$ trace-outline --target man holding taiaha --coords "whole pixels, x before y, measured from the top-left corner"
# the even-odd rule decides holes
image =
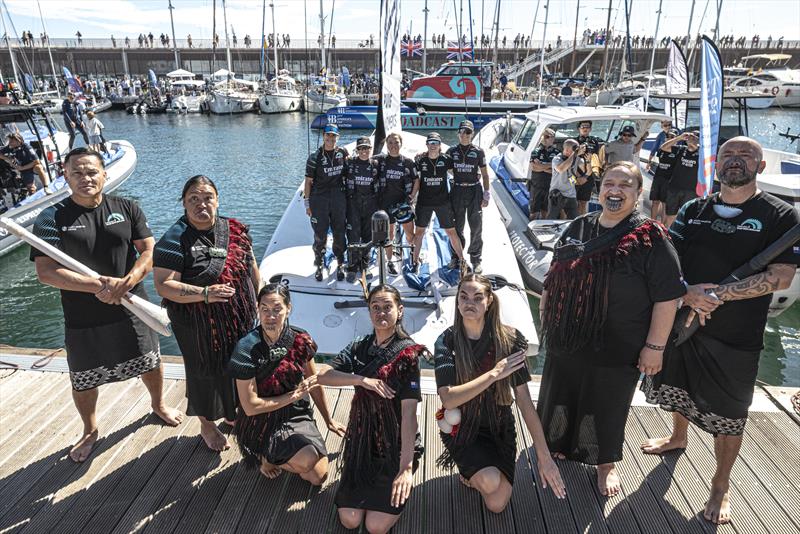
[[[730,473],[739,451],[755,384],[767,315],[772,293],[790,287],[799,259],[791,248],[779,256],[762,272],[733,283],[718,285],[714,281],[722,280],[774,242],[800,221],[800,217],[792,206],[757,188],[756,177],[765,167],[761,145],[746,137],[736,137],[722,144],[715,164],[722,190],[706,199],[696,199],[684,204],[669,232],[680,258],[687,289],[683,304],[692,308],[687,321],[698,317],[701,327],[692,337],[678,347],[669,347],[665,353],[662,372],[644,383],[648,401],[673,412],[673,431],[670,437],[649,440],[641,445],[644,453],[657,454],[686,447],[689,421],[715,436],[716,471],[712,479],[711,490],[703,515],[707,520],[717,524],[727,523],[732,519],[729,493]]]
[[[82,462],[87,459],[98,437],[96,410],[99,385],[140,376],[150,393],[152,410],[167,424],[175,427],[183,420],[183,414],[165,405],[162,395],[163,375],[157,334],[119,304],[129,291],[147,300],[141,281],[152,268],[154,240],[144,215],[135,201],[102,194],[106,173],[101,154],[85,148],[78,148],[68,153],[64,163],[66,180],[72,192],[70,197],[41,211],[34,225],[35,235],[101,274],[97,280],[68,269],[36,249],[31,249],[30,259],[35,262],[37,274],[40,282],[60,289],[65,321],[65,344],[75,404],[83,423],[83,435],[68,453],[73,461]]]

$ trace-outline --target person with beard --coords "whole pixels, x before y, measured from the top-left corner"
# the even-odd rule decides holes
[[[634,393],[641,373],[652,375],[659,371],[677,308],[677,300],[686,292],[681,280],[678,258],[662,226],[640,214],[636,209],[643,181],[639,165],[623,160],[608,167],[601,180],[599,200],[603,210],[578,217],[565,230],[555,248],[553,261],[546,276],[540,309],[543,341],[547,351],[537,408],[548,446],[556,457],[596,466],[598,492],[605,496],[616,496],[622,488],[615,463],[622,460],[625,427]]]
[[[348,386],[355,387],[342,453],[341,479],[335,498],[340,523],[347,529],[358,529],[363,522],[369,533],[387,533],[397,521],[412,490],[414,472],[417,468],[423,449],[418,431],[417,408],[421,401],[419,357],[427,354],[426,348],[414,342],[402,327],[403,306],[400,294],[392,285],[378,285],[370,291],[367,301],[373,333],[353,340],[329,365],[320,365],[318,384],[337,387]]]
[[[644,453],[661,454],[674,449],[685,449],[688,444],[688,426],[690,422],[714,436],[716,471],[711,481],[711,491],[703,513],[706,519],[716,524],[728,523],[732,518],[729,491],[731,470],[738,454],[756,379],[766,320],[772,293],[790,286],[800,259],[791,248],[779,256],[762,272],[736,282],[720,285],[716,284],[800,222],[797,211],[789,204],[758,189],[755,177],[765,169],[762,148],[756,141],[743,136],[731,139],[720,147],[715,165],[722,189],[705,199],[696,199],[683,206],[669,232],[679,254],[687,290],[682,304],[691,308],[687,323],[697,316],[702,327],[681,346],[667,348],[661,373],[644,383],[647,400],[673,413],[673,429],[670,437],[651,439],[641,445]]]
[[[665,207],[666,216],[664,223],[667,228],[671,226],[678,212],[685,203],[697,198],[696,190],[699,156],[699,138],[696,132],[685,132],[680,135],[664,142],[660,148],[660,152],[675,153],[671,176],[668,183]],[[679,141],[685,141],[686,145],[676,146]]]
[[[344,435],[344,427],[332,419],[323,389],[318,386],[314,361],[317,345],[307,332],[289,324],[288,319],[291,309],[291,299],[288,287],[281,283],[269,283],[260,290],[257,301],[260,324],[239,341],[228,364],[229,374],[235,379],[240,405],[234,430],[241,454],[249,468],[259,466],[262,474],[268,478],[275,478],[285,471],[296,474],[313,485],[320,486],[328,474],[328,453],[314,418],[313,411],[308,399],[309,394],[330,431],[340,436]]]
[[[436,415],[445,449],[436,463],[446,467],[457,467],[462,483],[479,492],[487,509],[494,513],[502,513],[511,498],[517,454],[517,441],[512,404],[515,396],[518,408],[533,439],[540,479],[544,488],[549,486],[559,500],[566,495],[563,481],[547,446],[542,426],[531,399],[528,384],[531,379],[525,360],[527,341],[519,331],[501,323],[499,301],[488,278],[473,273],[462,278],[457,289],[457,302],[454,325],[441,334],[436,342],[434,357],[436,384],[442,407]]]

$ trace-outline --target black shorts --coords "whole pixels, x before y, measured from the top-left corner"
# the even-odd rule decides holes
[[[549,184],[539,184],[535,183],[529,185],[529,210],[530,214],[535,214],[541,212],[546,211],[548,207]]]
[[[669,216],[675,216],[684,204],[698,197],[695,192],[696,191],[671,188],[668,188],[666,198],[666,214]]]
[[[649,195],[649,199],[652,201],[666,202],[668,193],[668,189],[669,179],[655,175],[653,178]]]
[[[575,188],[576,192],[576,201],[589,201],[594,191],[594,185],[595,181],[593,175],[587,177],[587,182],[581,186],[576,184]]]
[[[436,205],[431,205],[417,206],[415,214],[416,216],[415,225],[418,227],[427,227],[430,223],[433,213],[436,213],[440,227],[444,229],[454,228],[454,213],[450,201]]]

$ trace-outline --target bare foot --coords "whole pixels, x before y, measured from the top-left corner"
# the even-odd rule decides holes
[[[98,438],[98,431],[94,429],[94,431],[84,434],[75,445],[71,448],[69,455],[72,460],[77,463],[82,463],[89,457],[94,446]]]
[[[466,478],[461,475],[459,475],[459,479],[462,484],[468,488],[472,488],[471,484],[470,483]]]
[[[614,463],[610,463],[606,464],[597,465],[597,484],[601,495],[608,496],[616,496],[621,490],[621,483]]]
[[[705,506],[703,515],[705,519],[715,524],[725,524],[731,522],[731,511],[728,488],[717,488],[712,485],[710,496]]]
[[[274,479],[278,477],[283,471],[277,466],[270,463],[265,460],[262,460],[260,468],[261,473],[266,477],[270,479]]]
[[[663,438],[656,438],[650,439],[642,443],[640,447],[643,453],[648,454],[662,454],[672,450],[681,449],[685,449],[687,445],[687,437],[677,438],[673,436]]]
[[[566,458],[567,457],[563,454],[559,452],[553,452],[552,455],[553,458],[557,460],[565,460]]]
[[[180,411],[176,409],[168,407],[162,403],[160,406],[152,406],[153,411],[163,422],[169,426],[177,426],[184,420],[184,414]]]
[[[200,433],[208,448],[215,451],[223,451],[229,449],[230,445],[225,435],[220,432],[216,425],[212,422],[204,421],[201,425]]]

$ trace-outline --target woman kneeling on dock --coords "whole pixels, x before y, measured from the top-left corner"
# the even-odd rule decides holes
[[[321,485],[327,476],[328,465],[327,452],[323,439],[317,427],[307,395],[312,397],[329,429],[336,434],[343,435],[345,429],[331,418],[324,392],[318,383],[313,359],[317,346],[308,333],[288,323],[291,306],[289,289],[283,284],[271,283],[261,289],[258,296],[258,313],[261,324],[240,340],[228,364],[229,372],[235,379],[241,405],[234,431],[242,455],[249,466],[260,465],[261,472],[269,478],[276,478],[282,470],[297,474],[314,485]]]
[[[226,372],[227,363],[236,344],[254,325],[256,317],[256,288],[260,286],[259,273],[252,250],[252,244],[246,226],[234,219],[217,216],[218,194],[215,184],[206,176],[198,175],[189,179],[184,186],[181,198],[186,212],[162,237],[156,245],[154,256],[154,280],[156,289],[163,298],[184,363],[186,376],[187,414],[198,416],[201,424],[200,433],[206,444],[212,450],[221,451],[229,448],[229,443],[214,422],[223,417],[231,423],[236,415],[236,399],[233,380]]]
[[[538,408],[549,447],[558,459],[568,459],[597,466],[598,491],[605,496],[617,495],[622,487],[614,463],[622,459],[625,426],[630,406],[640,374],[653,375],[661,369],[663,354],[676,312],[677,299],[685,293],[676,252],[660,224],[639,214],[635,207],[642,189],[642,175],[637,165],[624,161],[610,165],[602,177],[599,198],[603,210],[576,218],[563,233],[555,249],[554,259],[546,278],[540,306],[544,341],[547,349]]]
[[[510,500],[517,456],[515,418],[511,405],[513,388],[522,417],[533,439],[541,481],[545,488],[549,485],[557,498],[563,498],[566,493],[559,471],[550,455],[538,416],[532,402],[528,388],[530,377],[525,360],[527,341],[518,330],[503,325],[500,321],[499,303],[489,279],[481,275],[469,274],[459,282],[454,326],[447,329],[437,340],[435,350],[435,369],[437,390],[444,409],[436,414],[445,450],[437,462],[446,467],[456,466],[464,484],[479,491],[487,508],[494,513],[502,513]]]
[[[352,402],[342,458],[341,480],[335,499],[341,524],[347,529],[356,529],[363,523],[370,534],[388,532],[398,520],[412,489],[413,477],[423,450],[417,428],[417,407],[421,399],[419,357],[427,352],[425,347],[414,342],[402,327],[403,306],[399,292],[390,285],[380,285],[372,289],[368,297],[369,314],[375,331],[371,334],[357,339],[341,352],[330,366],[320,365],[318,383],[332,386],[355,386],[355,394]]]

